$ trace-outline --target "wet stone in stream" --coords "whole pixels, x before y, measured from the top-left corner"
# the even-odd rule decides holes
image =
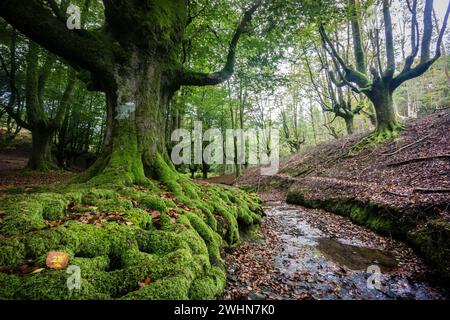
[[[308,209],[298,206],[292,206],[282,202],[266,203],[266,218],[260,230],[261,239],[243,243],[225,257],[228,271],[228,282],[224,294],[219,298],[226,299],[249,299],[253,300],[268,299],[445,299],[447,295],[444,290],[429,283],[424,262],[413,253],[411,248],[400,242],[383,237],[354,224],[349,219],[322,210]],[[377,274],[380,284],[378,288],[368,288],[368,280],[372,273],[368,273],[368,266],[376,266],[380,268],[381,273]]]

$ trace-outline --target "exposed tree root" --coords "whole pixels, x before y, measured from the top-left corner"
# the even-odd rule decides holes
[[[350,149],[350,153],[357,152],[361,150],[366,148],[375,147],[383,144],[386,142],[396,138],[398,136],[398,132],[406,128],[400,124],[395,124],[386,129],[381,130],[377,130],[361,140],[357,143]]]
[[[430,160],[441,159],[450,159],[450,154],[445,154],[447,155],[439,155],[427,157],[422,157],[414,158],[398,162],[386,164],[390,167],[399,166],[416,162],[426,161]]]
[[[240,232],[250,231],[261,222],[262,211],[258,197],[234,188],[214,185],[196,185],[186,177],[172,170],[169,165],[160,159],[157,179],[144,178],[138,184],[134,180],[142,172],[136,171],[129,173],[130,163],[117,162],[118,166],[111,166],[114,157],[100,162],[86,174],[69,184],[49,187],[43,193],[11,195],[0,200],[0,209],[3,221],[0,225],[0,299],[212,299],[223,290],[226,279],[220,252],[221,246],[234,245],[240,241]],[[69,290],[66,284],[69,275],[62,271],[46,269],[46,257],[49,251],[63,251],[69,258],[69,265],[78,265],[81,270],[81,289]]]

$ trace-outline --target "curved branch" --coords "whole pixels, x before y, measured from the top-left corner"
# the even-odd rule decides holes
[[[2,0],[0,3],[0,15],[10,24],[25,35],[40,45],[59,56],[79,67],[98,74],[102,74],[109,73],[112,56],[111,52],[106,49],[93,38],[87,30],[69,30],[64,23],[58,18],[54,16],[48,8],[36,1],[30,0]]]
[[[219,71],[211,73],[205,73],[183,70],[176,81],[178,85],[202,86],[219,84],[229,79],[232,75],[234,71],[236,49],[238,42],[246,27],[251,20],[254,13],[261,4],[262,0],[257,0],[244,14],[243,18],[241,20],[239,25],[236,30],[230,43],[226,62],[224,67]]]
[[[428,44],[428,60],[424,60],[427,55],[427,51],[422,47],[422,51],[421,62],[414,68],[406,70],[404,69],[398,76],[394,78],[390,88],[394,90],[397,88],[403,83],[408,80],[415,78],[421,75],[427,71],[434,63],[436,61],[440,58],[441,54],[441,47],[443,39],[447,26],[448,21],[450,14],[450,3],[449,3],[443,22],[438,39],[436,46],[436,52],[433,58],[429,58],[429,41],[422,41],[422,46]],[[426,15],[430,14],[430,12],[426,12]],[[428,7],[426,10],[430,10]],[[432,11],[432,5],[431,8]]]
[[[362,88],[362,89],[357,88],[358,92],[361,92],[361,90],[366,90],[371,84],[367,77],[362,73],[354,69],[347,65],[343,59],[339,54],[331,41],[327,35],[323,26],[324,25],[320,25],[319,30],[323,43],[328,46],[331,52],[331,56],[337,61],[344,71],[345,73],[342,78],[342,79],[347,85],[351,86],[354,91],[356,87],[349,84],[352,82]]]
[[[435,57],[440,57],[441,55],[441,51],[443,38],[446,30],[450,13],[450,3],[449,3],[443,22],[438,38],[437,44],[436,47]]]
[[[423,34],[421,48],[421,61],[419,62],[423,63],[426,62],[430,60],[430,45],[432,36],[433,28],[432,16],[433,4],[433,0],[426,0],[424,11],[423,26]]]

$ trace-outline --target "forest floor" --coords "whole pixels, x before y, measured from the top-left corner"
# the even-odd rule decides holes
[[[449,175],[450,170],[448,140],[450,125],[450,111],[445,111],[410,123],[398,138],[384,145],[352,153],[351,147],[363,136],[357,135],[312,147],[281,162],[280,174],[270,177],[259,176],[259,168],[248,169],[238,181],[233,175],[212,178],[205,181],[199,180],[200,184],[215,183],[249,187],[258,192],[264,200],[266,216],[256,238],[245,241],[236,247],[224,250],[228,276],[226,288],[220,298],[229,299],[449,299],[448,289],[442,288],[434,277],[430,276],[428,264],[407,245],[389,236],[381,236],[351,221],[350,217],[345,217],[323,210],[285,203],[286,191],[293,186],[299,188],[306,199],[324,199],[340,196],[348,196],[364,201],[370,201],[394,209],[396,213],[407,216],[413,216],[418,225],[425,225],[428,218],[450,222],[448,208],[450,200],[447,190],[450,186]],[[74,175],[70,172],[58,171],[47,173],[31,173],[23,170],[27,160],[24,153],[0,153],[0,196],[5,189],[20,188],[26,192],[28,185],[46,185],[63,181]],[[380,266],[380,290],[369,289],[367,283],[369,275],[367,268],[373,265]]]
[[[12,154],[0,154],[0,195],[3,190],[20,187],[25,189],[29,186],[38,185],[45,185],[63,181],[73,176],[74,173],[67,171],[60,170],[48,172],[33,172],[24,170],[28,160],[27,156],[23,154]]]
[[[73,176],[72,172],[61,170],[46,172],[34,172],[25,170],[31,148],[31,133],[25,129],[22,129],[12,142],[11,142],[6,145],[0,145],[0,196],[4,190],[14,188],[23,188],[25,189],[30,186],[41,185],[46,185],[58,182],[61,182]],[[0,127],[0,133],[5,130]]]

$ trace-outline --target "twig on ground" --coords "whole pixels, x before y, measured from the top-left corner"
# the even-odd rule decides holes
[[[450,160],[450,154],[446,154],[442,155],[439,155],[426,157],[422,157],[414,158],[398,162],[392,163],[387,164],[388,167],[396,166],[400,166],[402,165],[411,163],[416,162],[425,161],[435,159],[445,159],[449,158]]]
[[[438,188],[434,189],[430,188],[416,188],[412,190],[414,191],[412,192],[417,193],[450,193],[450,189],[446,188]]]
[[[386,154],[382,154],[380,155],[387,156],[391,156],[395,154],[396,154],[401,151],[417,144],[423,141],[432,135],[430,134],[412,143],[406,145],[402,147],[391,153]]]

